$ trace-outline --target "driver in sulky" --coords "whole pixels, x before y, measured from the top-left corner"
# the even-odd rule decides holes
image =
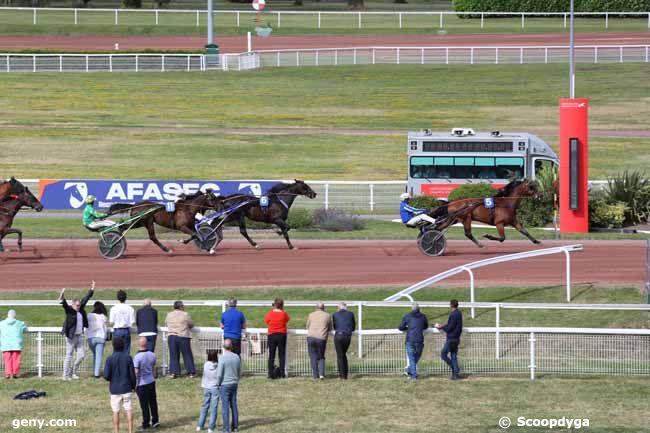
[[[411,227],[415,227],[418,223],[422,221],[426,221],[435,224],[437,220],[427,214],[428,210],[426,209],[416,208],[409,205],[409,202],[411,198],[410,194],[406,193],[400,194],[400,216],[403,223]]]

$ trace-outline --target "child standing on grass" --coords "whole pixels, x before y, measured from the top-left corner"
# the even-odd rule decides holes
[[[210,417],[208,425],[208,432],[213,433],[216,429],[218,410],[218,406],[220,399],[219,390],[217,384],[217,372],[218,354],[217,350],[209,350],[207,360],[204,366],[203,375],[201,385],[203,392],[203,400],[196,430],[199,431],[203,429],[209,408],[210,413]]]

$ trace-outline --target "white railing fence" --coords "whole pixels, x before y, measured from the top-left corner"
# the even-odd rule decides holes
[[[437,11],[272,11],[267,10],[261,14],[263,24],[269,23],[276,28],[347,28],[351,29],[374,28],[433,28],[442,29],[460,26],[481,29],[491,26],[503,25],[505,20],[510,20],[509,25],[522,30],[539,25],[541,19],[546,26],[550,20],[557,29],[567,28],[568,24],[569,12],[471,12]],[[37,25],[117,25],[172,26],[206,26],[207,18],[207,10],[157,9],[105,9],[2,7],[0,11],[0,21],[8,20],[13,23]],[[586,20],[593,28],[609,29],[611,20],[634,17],[639,23],[639,27],[650,27],[650,12],[575,12],[576,18]],[[213,14],[217,26],[236,27],[249,26],[255,19],[257,12],[250,10],[215,10]]]
[[[650,330],[638,329],[526,328],[501,328],[500,357],[494,358],[496,329],[492,328],[464,328],[459,353],[459,363],[463,373],[475,375],[528,375],[532,381],[538,374],[570,375],[650,375]],[[406,365],[403,334],[396,330],[374,330],[355,333],[353,340],[363,335],[362,356],[356,353],[354,340],[349,353],[351,374],[374,375],[400,375]],[[61,374],[65,351],[65,341],[59,327],[30,328],[24,339],[22,373],[40,376]],[[242,342],[243,374],[263,376],[267,374],[267,337],[265,329],[249,329]],[[289,376],[307,377],[311,375],[305,330],[289,330],[286,371]],[[426,337],[424,354],[418,366],[420,375],[446,375],[449,371],[438,355],[444,341],[444,334],[429,329]],[[221,348],[223,340],[221,330],[217,328],[201,328],[196,330],[191,344],[198,372],[207,358],[207,350]],[[166,374],[169,362],[169,352],[167,344],[167,329],[161,328],[156,346],[160,374]],[[328,375],[336,375],[336,358],[332,341],[328,341],[326,357],[326,370]],[[92,367],[92,355],[87,349],[80,373],[90,374]],[[107,341],[104,358],[112,352]],[[135,338],[131,339],[134,353]]]
[[[348,66],[353,65],[401,64],[440,65],[465,64],[473,65],[502,64],[544,64],[567,63],[569,59],[569,46],[440,46],[438,47],[366,47],[332,48],[265,50],[253,51],[259,58],[260,67]],[[575,47],[575,61],[582,63],[648,63],[650,59],[650,45],[581,45]],[[228,65],[228,70],[241,70],[250,68],[236,68],[241,62],[238,57],[252,55],[249,53],[242,54],[225,54],[223,62]]]

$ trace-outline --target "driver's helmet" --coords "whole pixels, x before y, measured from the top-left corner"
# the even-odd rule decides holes
[[[92,195],[88,195],[85,199],[85,203],[89,204],[93,204],[96,200],[96,197]]]
[[[400,201],[405,201],[411,198],[409,193],[402,193],[400,196]]]

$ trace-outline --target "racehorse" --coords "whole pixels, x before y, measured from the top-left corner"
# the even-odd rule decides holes
[[[24,185],[17,180],[13,177],[5,181],[0,182],[0,200],[6,197],[11,194],[18,194],[22,193],[25,189]]]
[[[460,199],[441,206],[433,210],[431,216],[436,218],[452,216],[435,228],[441,230],[459,221],[463,223],[465,236],[479,247],[485,247],[472,235],[471,228],[472,221],[477,221],[496,227],[499,237],[485,234],[486,239],[502,242],[506,239],[504,227],[510,225],[536,245],[542,243],[532,237],[529,233],[517,219],[516,212],[522,200],[528,197],[537,197],[539,193],[536,183],[528,179],[512,181],[498,191],[494,197],[494,208],[486,208],[484,199]]]
[[[165,206],[151,201],[145,201],[134,204],[128,204],[120,203],[112,205],[109,209],[109,215],[126,211],[129,211],[130,216],[134,216],[141,212],[149,210],[153,208],[158,208],[158,210],[150,214],[134,224],[132,228],[145,227],[148,233],[150,240],[166,253],[171,253],[172,251],[161,243],[156,236],[154,223],[166,228],[180,231],[187,234],[193,235],[195,231],[194,223],[196,214],[204,212],[209,209],[214,209],[220,206],[219,200],[211,189],[188,196],[184,196],[175,203],[175,208],[174,212],[167,212]]]
[[[8,234],[18,234],[18,251],[22,251],[22,231],[19,229],[12,228],[13,221],[15,216],[23,206],[28,206],[39,212],[43,210],[43,206],[39,200],[26,188],[21,183],[22,192],[9,195],[0,200],[0,252],[5,251],[1,240]]]
[[[289,249],[294,249],[288,235],[290,227],[286,222],[290,208],[297,196],[302,195],[312,199],[318,195],[304,181],[295,179],[293,183],[280,183],[275,185],[264,194],[268,199],[268,206],[261,206],[260,198],[250,195],[235,194],[219,198],[226,208],[242,205],[234,211],[227,214],[225,222],[234,221],[238,223],[241,235],[254,247],[258,250],[262,248],[253,240],[249,236],[247,232],[245,218],[255,221],[274,224],[279,228],[278,235],[284,236]],[[224,238],[220,228],[217,232],[220,242]],[[212,224],[216,226],[221,221],[215,220]],[[194,237],[183,241],[189,243]]]

